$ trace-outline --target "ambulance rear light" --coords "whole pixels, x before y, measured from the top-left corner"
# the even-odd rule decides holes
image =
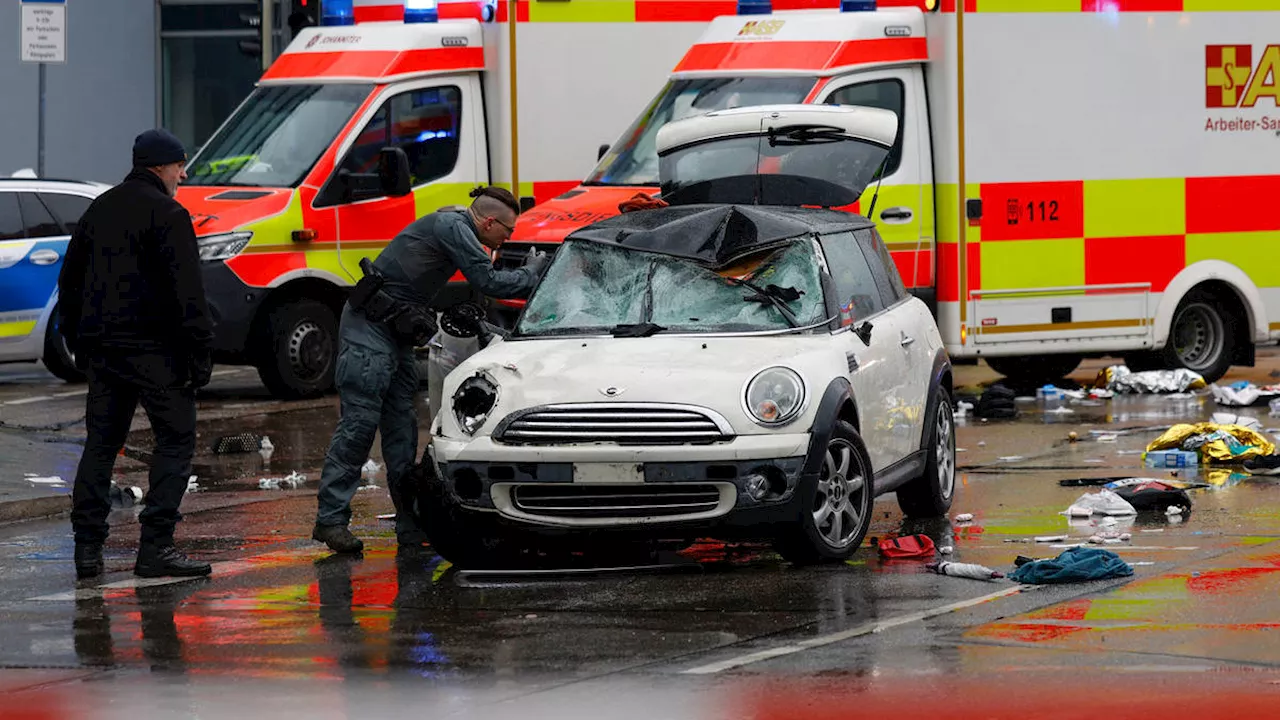
[[[868,11],[873,12],[877,10],[877,0],[841,0],[840,6],[841,12],[864,12]]]
[[[354,13],[354,0],[325,0],[322,4],[321,26],[342,26],[355,24]]]
[[[438,0],[405,0],[404,9],[404,23],[435,23],[439,20],[438,5]]]
[[[772,14],[772,9],[771,0],[738,0],[737,9],[737,15]]]

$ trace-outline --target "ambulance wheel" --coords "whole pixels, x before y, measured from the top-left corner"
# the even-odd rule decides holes
[[[267,351],[257,368],[262,381],[272,395],[280,399],[293,400],[320,396],[332,387],[336,362],[337,324],[333,311],[326,305],[314,300],[298,300],[281,305],[271,310],[265,325],[263,345]]]
[[[1019,385],[1040,385],[1057,381],[1067,376],[1077,368],[1082,360],[1080,355],[1046,355],[1038,356],[994,357],[986,358],[986,362],[993,370]]]
[[[853,556],[861,545],[870,527],[874,490],[872,467],[865,445],[854,426],[838,420],[824,453],[817,480],[813,485],[802,485],[799,491],[805,494],[801,503],[801,516],[793,526],[783,531],[775,540],[775,549],[788,561],[799,566],[844,561]]]
[[[46,328],[42,358],[42,362],[53,375],[69,383],[80,383],[86,381],[86,375],[76,365],[75,357],[57,325],[58,309],[56,305]]]
[[[1163,353],[1166,367],[1189,369],[1201,375],[1207,383],[1215,382],[1229,371],[1234,353],[1235,338],[1233,316],[1243,317],[1243,313],[1235,313],[1213,293],[1204,289],[1197,289],[1188,294],[1180,303],[1174,314],[1168,341]]]

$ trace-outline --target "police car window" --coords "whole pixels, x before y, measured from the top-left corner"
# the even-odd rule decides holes
[[[455,167],[459,152],[461,109],[461,91],[456,85],[407,91],[396,95],[383,105],[357,137],[342,164],[342,169],[354,173],[376,172],[380,151],[385,147],[399,147],[408,157],[412,185],[417,186],[448,175]]]
[[[40,193],[39,197],[60,223],[63,228],[63,234],[69,234],[73,233],[82,215],[92,202],[90,198],[78,195],[59,193]]]
[[[0,192],[0,241],[6,240],[25,239],[24,226],[20,212],[16,193],[6,192]]]
[[[884,302],[886,306],[894,304],[905,297],[906,293],[894,260],[877,232],[872,227],[856,232],[859,243],[869,263]]]
[[[841,325],[851,325],[884,309],[885,304],[870,266],[852,233],[843,232],[822,237],[821,242],[835,289]]]
[[[898,115],[898,129],[897,138],[886,165],[884,176],[892,175],[900,167],[904,140],[903,133],[905,113],[905,87],[901,81],[894,79],[889,79],[846,86],[833,91],[824,104],[837,105],[852,105],[890,110]]]
[[[28,238],[37,238],[56,237],[64,234],[62,228],[55,220],[53,216],[34,193],[18,193],[19,204]]]

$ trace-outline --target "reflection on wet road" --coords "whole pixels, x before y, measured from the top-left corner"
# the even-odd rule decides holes
[[[1219,411],[1208,398],[1133,397],[1069,406],[1070,413],[1043,414],[1031,403],[1017,421],[964,420],[958,429],[962,488],[950,519],[905,522],[891,497],[880,499],[867,547],[851,562],[836,567],[793,569],[765,545],[702,542],[680,552],[664,552],[641,568],[564,572],[466,572],[426,552],[397,553],[383,487],[357,494],[355,531],[367,540],[362,558],[336,558],[308,539],[318,468],[332,420],[332,407],[233,417],[202,427],[201,490],[187,497],[178,541],[216,565],[213,578],[196,581],[138,581],[130,573],[136,526],[129,509],[117,511],[107,555],[108,577],[77,588],[71,568],[71,539],[64,519],[0,526],[0,684],[40,717],[114,717],[160,709],[160,716],[353,716],[773,718],[863,717],[879,712],[922,717],[1070,717],[1107,713],[1117,717],[1241,715],[1271,717],[1280,683],[1280,482],[1231,471],[1182,475],[1211,486],[1190,491],[1194,508],[1179,518],[1147,513],[1117,522],[1132,540],[1104,546],[1134,565],[1134,577],[1057,586],[1020,586],[1007,580],[979,581],[927,573],[921,561],[882,561],[873,550],[876,538],[920,532],[955,550],[950,558],[1011,572],[1015,557],[1050,558],[1100,531],[1096,521],[1069,521],[1061,512],[1091,487],[1059,485],[1063,479],[1170,475],[1142,467],[1140,450],[1169,425]],[[243,431],[271,435],[274,454],[212,455],[207,446],[216,436]],[[297,471],[309,478],[300,490],[258,490],[258,478]],[[1280,424],[1263,409],[1245,409],[1268,427]]]

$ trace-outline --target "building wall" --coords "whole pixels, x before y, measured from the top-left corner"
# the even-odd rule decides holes
[[[133,137],[157,123],[155,0],[69,0],[67,11],[67,63],[46,67],[46,176],[117,183],[129,170]],[[36,169],[38,126],[38,66],[20,61],[19,34],[20,5],[16,0],[0,1],[0,175],[6,176],[22,168]]]

